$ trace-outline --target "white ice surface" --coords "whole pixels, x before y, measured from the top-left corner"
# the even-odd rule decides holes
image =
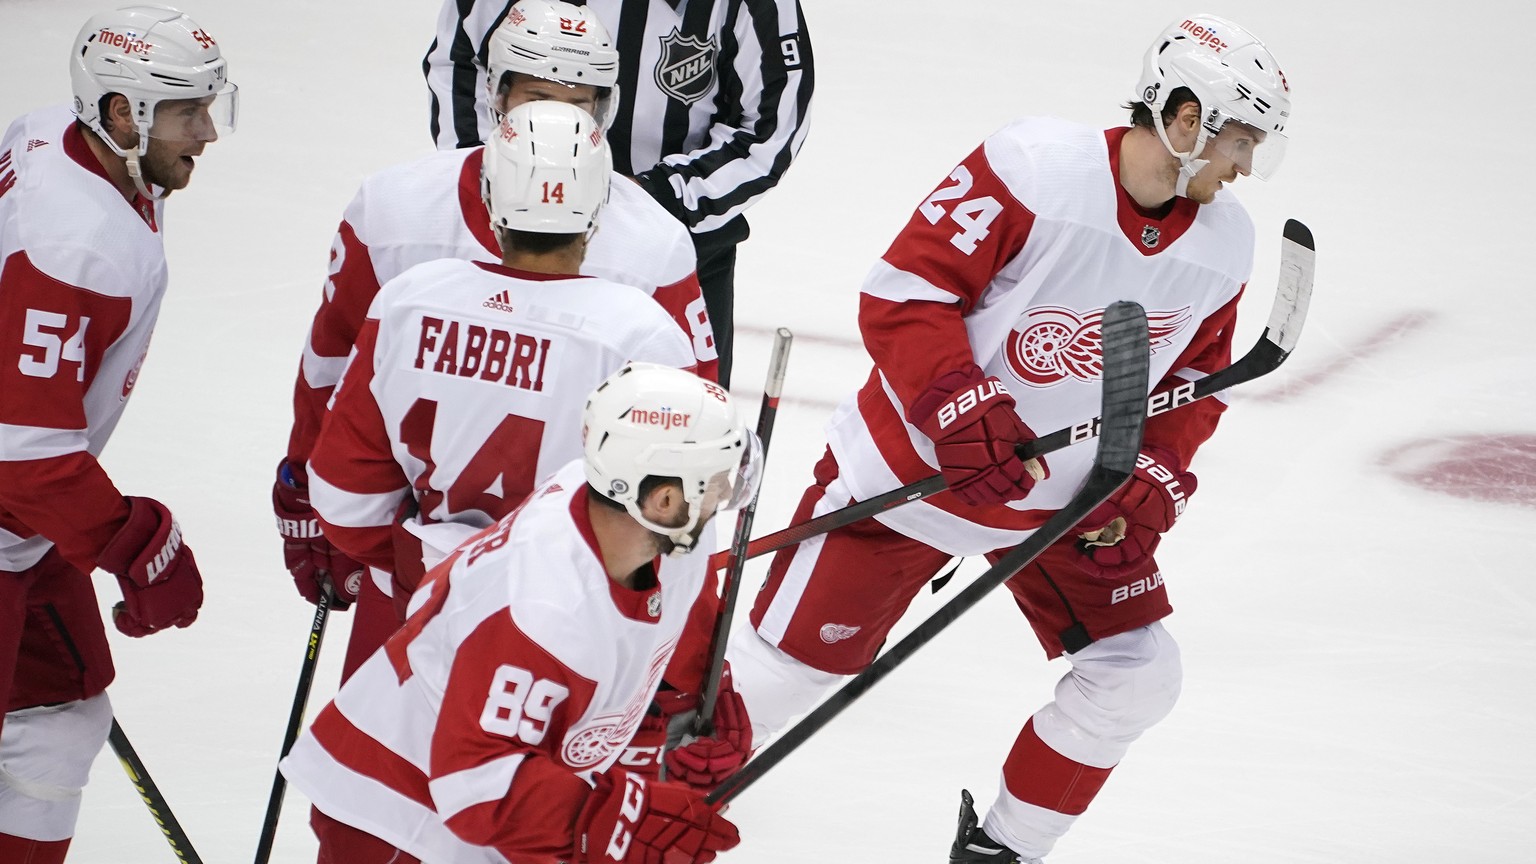
[[[1382,454],[1411,439],[1536,432],[1536,285],[1529,273],[1533,238],[1531,6],[1518,2],[1231,2],[1206,5],[1260,33],[1283,63],[1296,97],[1290,154],[1277,180],[1236,184],[1259,229],[1259,255],[1237,342],[1246,350],[1269,310],[1283,219],[1308,222],[1320,246],[1316,298],[1297,353],[1281,372],[1244,390],[1196,464],[1201,490],[1163,555],[1188,672],[1184,698],[1171,717],[1139,741],[1091,810],[1051,857],[1052,863],[1536,862],[1536,509],[1449,498],[1398,483],[1377,465]],[[268,501],[271,471],[285,444],[294,371],[339,215],[363,174],[429,150],[420,59],[429,41],[438,0],[183,0],[226,52],[242,98],[239,132],[209,149],[167,218],[172,281],[151,357],[104,463],[124,491],[160,497],[178,514],[207,579],[208,601],[195,627],[138,641],[112,636],[120,675],[111,692],[121,721],[207,863],[251,860],[311,616],[282,568]],[[818,84],[813,131],[788,179],[755,209],[738,265],[738,392],[755,406],[773,326],[798,333],[758,523],[760,533],[784,524],[821,449],[828,407],[867,373],[853,323],[860,279],[916,204],[985,135],[1012,118],[1038,112],[1113,126],[1157,27],[1196,8],[1180,3],[803,0],[815,46]],[[990,598],[744,795],[730,810],[747,840],[723,861],[943,862],[962,785],[989,803],[1002,754],[1064,667],[1044,659],[1008,598]],[[77,27],[106,1],[0,0],[0,121],[68,97],[66,54]],[[109,753],[102,754],[89,786],[71,862],[171,862],[173,857]],[[304,801],[290,794],[273,861],[313,860]],[[349,620],[335,616],[311,709],[330,697]],[[1423,322],[1394,340],[1369,341],[1404,315]]]

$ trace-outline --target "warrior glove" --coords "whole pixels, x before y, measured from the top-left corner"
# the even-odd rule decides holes
[[[973,365],[938,377],[913,403],[906,418],[934,443],[937,461],[948,488],[962,502],[970,505],[999,504],[1024,498],[1038,481],[1050,476],[1044,458],[1022,460],[1015,448],[1038,437],[1016,414],[1014,399],[996,377],[985,377],[979,366]]]
[[[1178,469],[1178,463],[1171,452],[1152,446],[1140,453],[1131,479],[1113,496],[1093,511],[1075,530],[1086,559],[1082,564],[1088,572],[1101,578],[1117,579],[1127,575],[1153,554],[1160,542],[1161,535],[1171,528],[1198,484],[1195,475]]]
[[[127,497],[130,508],[128,519],[99,555],[97,565],[116,577],[125,599],[113,607],[113,621],[118,630],[131,637],[140,637],[171,627],[186,627],[195,620],[203,600],[202,579],[191,550],[183,544],[179,527],[165,505],[151,498]]]
[[[364,566],[342,552],[323,536],[309,498],[306,479],[301,469],[296,472],[286,460],[279,464],[272,497],[277,526],[284,543],[284,560],[300,594],[311,603],[319,604],[322,594],[322,585],[331,585],[333,597],[331,607],[344,610],[356,599],[364,573]]]

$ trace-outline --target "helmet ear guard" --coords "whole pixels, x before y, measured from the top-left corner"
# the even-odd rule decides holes
[[[673,541],[673,555],[690,552],[697,538],[695,529],[718,510],[738,508],[751,500],[759,481],[762,457],[759,439],[743,424],[727,391],[686,371],[649,363],[631,362],[612,375],[589,396],[583,416],[583,442],[586,477],[595,492],[624,506],[627,513],[644,527]],[[649,477],[676,478],[689,509],[684,525],[668,526],[651,521],[642,513],[641,484]]]
[[[1267,180],[1276,170],[1285,150],[1285,128],[1291,108],[1288,80],[1267,47],[1243,27],[1213,15],[1196,15],[1170,24],[1147,51],[1135,98],[1150,109],[1155,130],[1166,149],[1182,163],[1176,194],[1184,195],[1189,180],[1209,161],[1200,159],[1207,145],[1234,120],[1251,129],[1252,151],[1237,159],[1247,172]],[[1180,87],[1187,88],[1199,102],[1203,114],[1192,149],[1179,152],[1170,141],[1161,116],[1172,93]]]

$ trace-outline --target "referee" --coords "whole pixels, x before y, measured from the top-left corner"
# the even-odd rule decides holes
[[[631,176],[691,230],[698,259],[698,276],[715,335],[721,385],[729,385],[733,337],[733,288],[736,246],[750,234],[744,212],[778,182],[798,151],[807,131],[814,80],[812,50],[797,0],[588,0],[586,4],[614,37],[620,58],[618,111],[607,134],[617,171]],[[432,97],[431,131],[439,149],[478,146],[490,130],[484,74],[488,37],[513,5],[511,0],[444,0],[434,40],[422,65]]]

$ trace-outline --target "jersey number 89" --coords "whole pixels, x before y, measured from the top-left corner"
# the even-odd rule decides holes
[[[537,745],[544,739],[553,710],[570,694],[566,687],[547,679],[535,679],[530,670],[504,663],[497,670],[492,680],[480,721],[481,728],[490,733],[520,740],[530,745]]]

